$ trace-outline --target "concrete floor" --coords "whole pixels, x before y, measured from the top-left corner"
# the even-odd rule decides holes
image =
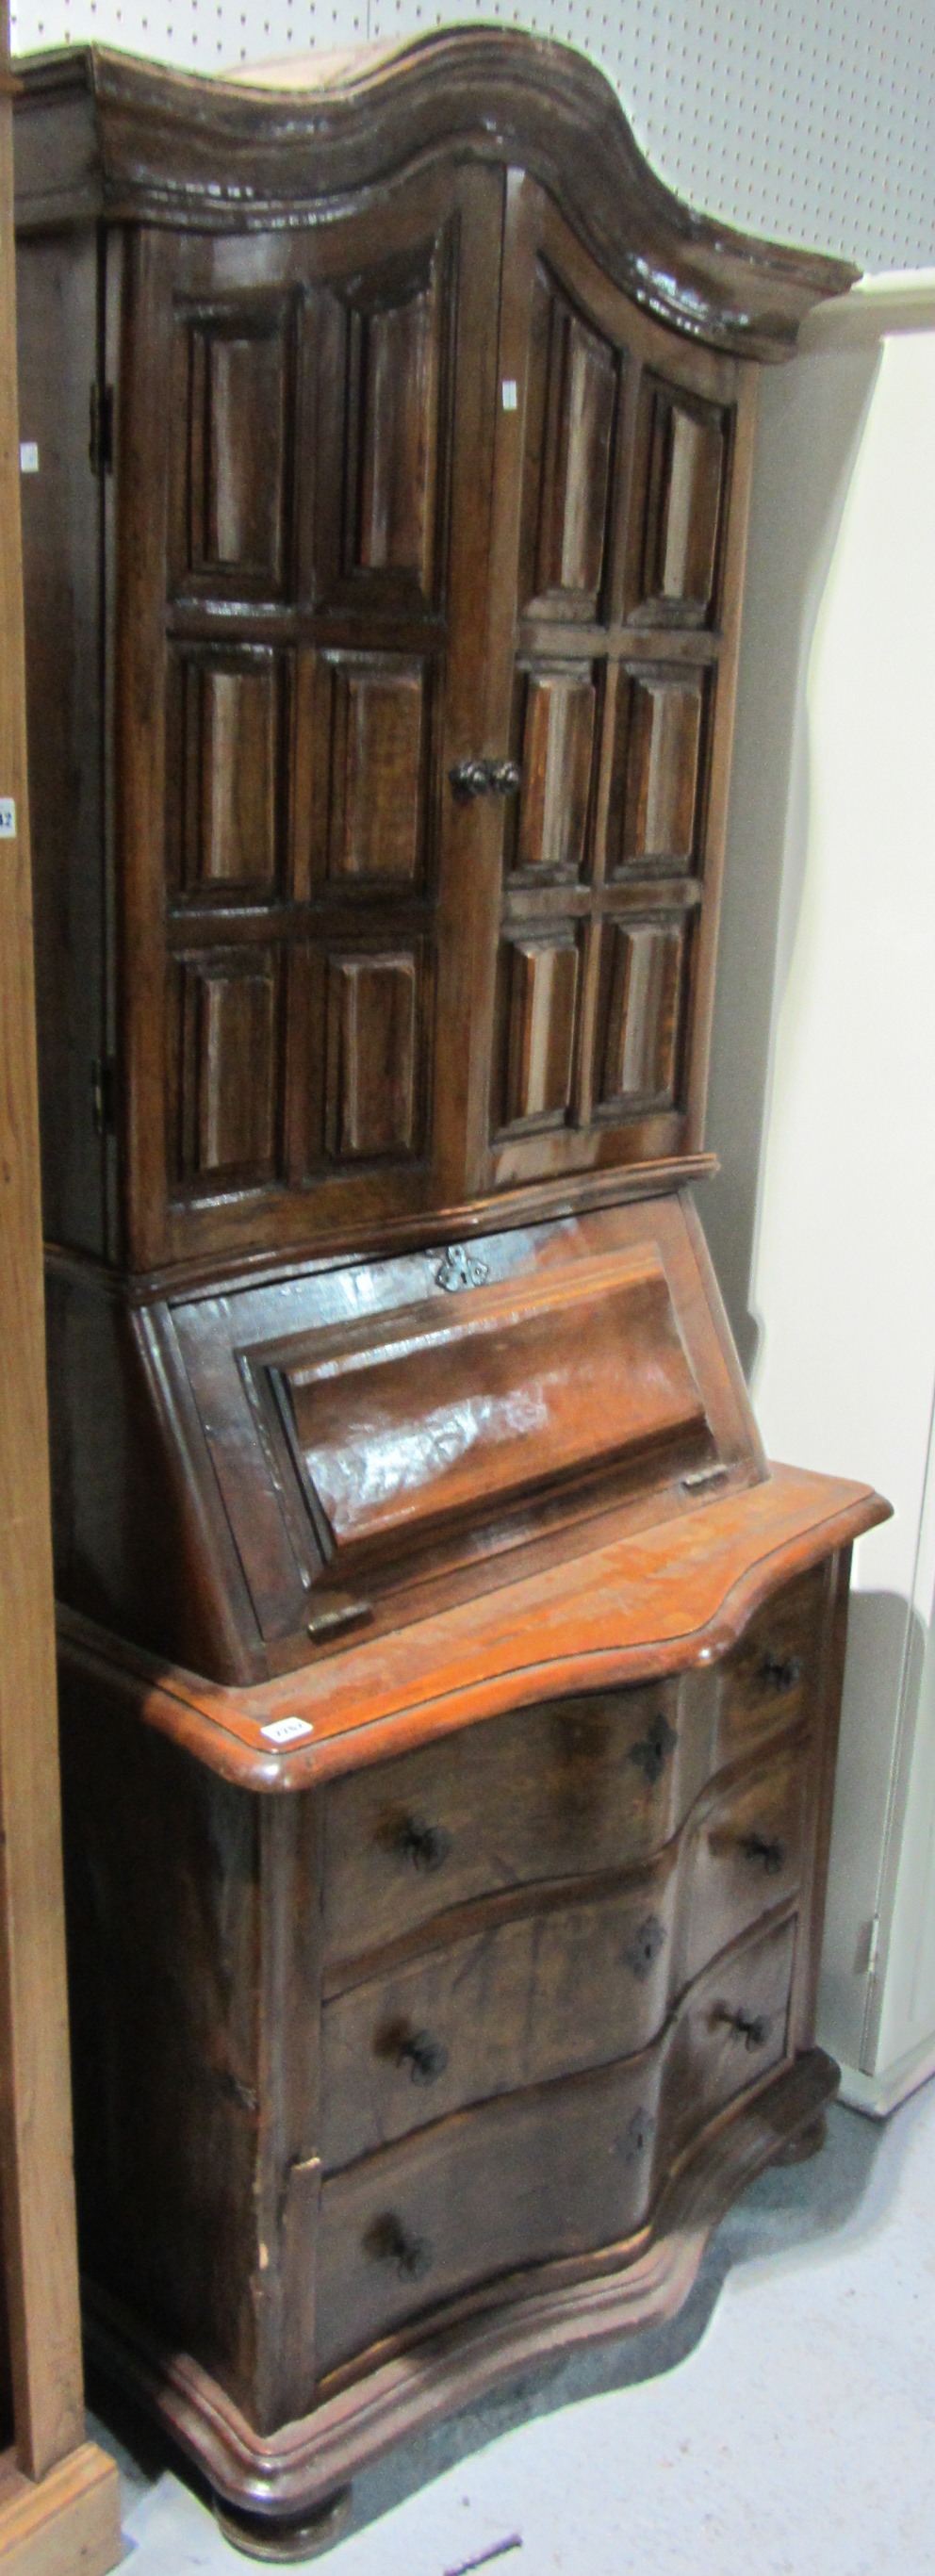
[[[819,2161],[761,2177],[723,2223],[687,2307],[672,2325],[538,2374],[395,2455],[357,2481],[352,2530],[328,2555],[309,2562],[335,2576],[461,2576],[478,2567],[532,2576],[819,2576],[919,2576],[935,2567],[935,2084],[930,2084],[881,2127],[839,2107],[831,2115],[829,2144]],[[166,2450],[110,2414],[93,2429],[119,2460],[124,2479],[124,2528],[132,2576],[244,2576],[253,2563],[228,2547]]]

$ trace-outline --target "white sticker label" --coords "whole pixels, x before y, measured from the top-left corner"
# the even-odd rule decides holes
[[[515,411],[517,407],[517,381],[505,378],[502,382],[502,406],[505,411]]]
[[[20,446],[20,469],[22,475],[38,473],[39,469],[39,452],[38,445],[33,442],[22,442]]]
[[[13,839],[17,838],[16,811],[15,800],[0,798],[0,838]]]
[[[296,1716],[289,1716],[260,1728],[260,1732],[266,1740],[278,1746],[284,1745],[312,1735],[314,1731],[313,1725]]]

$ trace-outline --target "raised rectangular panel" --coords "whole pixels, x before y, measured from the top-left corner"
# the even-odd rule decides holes
[[[687,869],[695,856],[704,682],[700,675],[654,671],[632,676],[625,690],[619,749],[619,775],[608,830],[608,875],[620,868],[646,862]]]
[[[682,923],[645,921],[610,922],[605,925],[602,967],[604,1005],[600,1018],[598,1077],[594,1094],[601,1106],[641,1102],[667,1107],[674,1102],[678,1068],[678,1049],[685,935]]]
[[[350,512],[346,536],[345,572],[403,577],[428,603],[436,588],[435,540],[440,436],[443,308],[439,253],[428,268],[396,292],[375,291],[372,303],[354,303],[348,315],[348,374],[352,468],[348,485]]]
[[[650,404],[648,422],[644,414],[645,470],[636,480],[637,520],[631,544],[630,610],[655,615],[659,622],[701,624],[707,620],[714,596],[726,453],[725,417],[720,409],[658,385],[645,388]]]
[[[332,876],[390,880],[412,885],[421,871],[423,751],[425,727],[425,679],[422,665],[374,655],[357,663],[343,659],[334,669],[331,823],[329,869]]]
[[[526,675],[522,731],[522,789],[513,867],[575,878],[584,868],[595,726],[596,692],[590,669],[573,671],[539,671]]]
[[[181,661],[181,754],[177,774],[182,796],[180,874],[185,891],[214,887],[271,889],[279,875],[279,814],[283,679],[282,659],[270,653],[248,651],[236,656],[187,655]],[[170,713],[170,781],[174,768]]]
[[[277,963],[271,951],[252,949],[185,960],[181,968],[181,1073],[179,1098],[182,1171],[187,1178],[207,1179],[235,1176],[254,1182],[274,1176],[277,1157],[278,1099]]]
[[[242,578],[251,590],[282,591],[285,571],[287,422],[291,377],[288,316],[281,305],[271,310],[234,309],[189,321],[189,368],[187,541],[181,553],[191,575],[222,578],[225,587]]]
[[[579,976],[579,951],[573,931],[529,935],[510,942],[507,947],[505,1125],[529,1121],[561,1123],[567,1114],[572,1084]]]
[[[416,1124],[417,1026],[417,960],[412,952],[333,957],[329,960],[326,1107],[326,1142],[329,1153],[337,1159],[407,1154],[414,1149]]]
[[[534,599],[578,615],[597,613],[606,549],[611,456],[619,370],[618,353],[572,306],[544,270],[537,272],[533,305],[527,397],[520,582],[520,601],[528,605]]]

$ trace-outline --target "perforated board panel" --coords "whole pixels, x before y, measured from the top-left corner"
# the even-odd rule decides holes
[[[923,266],[935,262],[935,11],[930,0],[616,0],[616,6],[588,0],[447,0],[440,9],[427,0],[22,0],[13,9],[14,42],[21,51],[91,38],[180,65],[217,70],[242,60],[408,34],[457,20],[516,22],[572,43],[603,66],[621,95],[641,144],[660,173],[689,201],[748,230],[844,254],[870,270]]]

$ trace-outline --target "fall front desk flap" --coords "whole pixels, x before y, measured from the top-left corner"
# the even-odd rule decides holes
[[[762,1472],[762,1459],[740,1382],[723,1342],[703,1248],[677,1200],[660,1202],[232,1289],[175,1306],[172,1321],[262,1638],[308,1649],[365,1620],[407,1617],[436,1606],[438,1578],[477,1582],[482,1551],[487,1580],[509,1580],[517,1553],[595,1515],[629,1510],[643,1523]]]

